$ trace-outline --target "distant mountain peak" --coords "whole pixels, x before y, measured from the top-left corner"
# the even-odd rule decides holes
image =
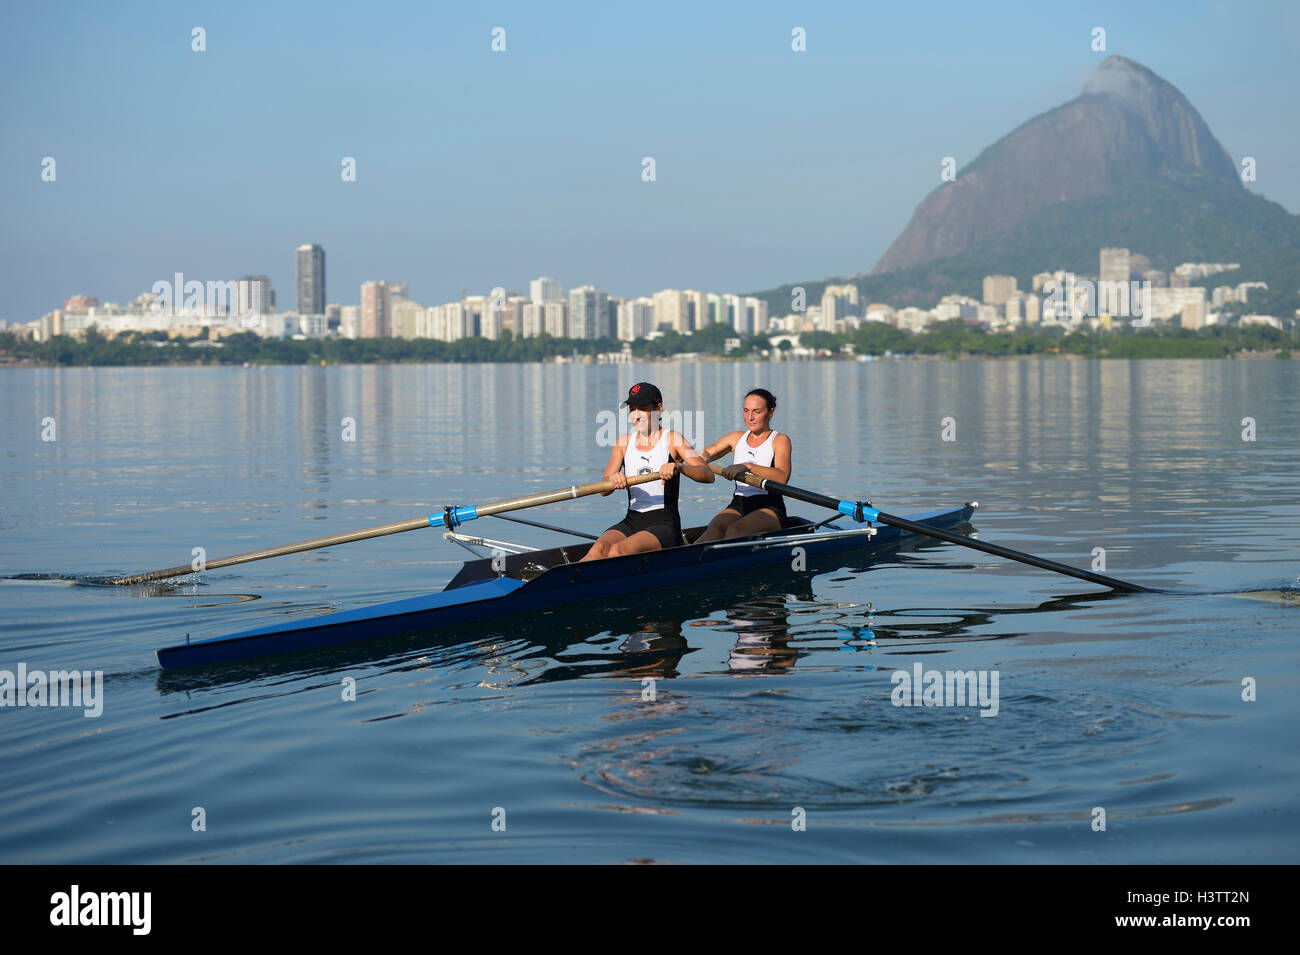
[[[1140,97],[1144,92],[1152,90],[1169,91],[1179,95],[1175,87],[1138,62],[1119,55],[1111,55],[1092,73],[1083,88],[1082,93],[1116,95],[1122,97]]]
[[[1078,97],[1025,123],[984,150],[956,179],[937,188],[919,204],[908,225],[877,263],[874,273],[909,267],[958,254],[994,234],[1016,226],[1055,204],[1110,195],[1133,178],[1162,179],[1181,167],[1192,167],[1240,187],[1234,162],[1184,95],[1174,86],[1143,65],[1125,57],[1112,54],[1091,74]]]

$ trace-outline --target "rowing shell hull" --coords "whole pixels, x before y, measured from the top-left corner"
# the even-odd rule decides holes
[[[155,651],[163,670],[229,662],[370,640],[471,623],[587,601],[627,595],[629,591],[693,583],[702,579],[749,572],[766,566],[790,564],[792,547],[802,548],[808,561],[842,552],[882,552],[917,536],[890,526],[880,526],[875,535],[801,541],[790,531],[776,532],[782,543],[773,543],[771,536],[753,538],[751,544],[725,547],[691,545],[579,564],[562,562],[529,581],[509,576],[495,576],[489,560],[470,561],[443,591],[167,647]],[[552,556],[561,561],[576,561],[588,544],[508,557],[506,575],[531,562]],[[915,515],[910,520],[939,528],[950,528],[969,521],[974,509],[970,506]]]

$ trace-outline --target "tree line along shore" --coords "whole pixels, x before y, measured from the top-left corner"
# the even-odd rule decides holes
[[[1064,328],[1042,328],[1026,332],[992,333],[949,321],[915,334],[875,322],[845,334],[804,332],[796,344],[787,336],[739,336],[722,325],[687,335],[669,331],[653,339],[624,343],[614,339],[574,340],[547,336],[515,339],[506,331],[501,339],[468,338],[452,342],[424,339],[274,339],[243,332],[214,341],[205,338],[168,338],[164,332],[132,333],[108,340],[92,328],[79,337],[59,336],[40,343],[11,333],[0,333],[0,365],[84,366],[310,364],[583,361],[607,360],[621,356],[641,361],[688,355],[703,359],[748,360],[850,360],[866,357],[1012,357],[1037,355],[1091,358],[1222,358],[1269,355],[1288,359],[1300,343],[1295,330],[1283,331],[1267,326],[1211,326],[1194,332],[1171,326],[1135,330],[1067,332]]]

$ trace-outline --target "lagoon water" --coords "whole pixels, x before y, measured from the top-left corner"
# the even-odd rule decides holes
[[[103,714],[54,707],[0,707],[0,863],[490,862],[747,862],[1300,863],[1300,665],[1300,423],[1297,361],[1030,361],[852,363],[29,369],[1,371],[0,668],[102,670]],[[152,651],[183,640],[439,589],[468,555],[432,529],[244,565],[149,588],[117,588],[73,582],[225,555],[597,479],[609,454],[601,434],[631,382],[656,381],[689,437],[703,444],[740,425],[741,398],[754,385],[778,394],[777,427],[793,435],[796,484],[907,514],[977,499],[980,537],[1027,551],[1186,595],[1123,595],[947,544],[913,548],[872,566],[732,579],[689,590],[634,594],[606,605],[236,667],[161,673]],[[997,672],[997,715],[969,706],[894,706],[894,672],[922,670]],[[624,504],[614,496],[553,505],[524,516],[591,533],[618,521]],[[728,489],[682,481],[684,521],[703,524],[727,500]],[[544,547],[562,540],[548,532],[484,518],[474,532]]]

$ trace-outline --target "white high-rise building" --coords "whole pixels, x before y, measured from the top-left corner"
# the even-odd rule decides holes
[[[729,317],[726,312],[725,308],[725,304],[722,300],[722,296],[714,293],[709,293],[707,297],[708,313],[708,323],[714,323],[721,322],[725,323],[729,321]]]
[[[653,298],[643,297],[621,303],[618,308],[618,318],[617,337],[624,341],[633,341],[640,338],[646,338],[655,328]]]
[[[542,303],[530,301],[524,304],[522,311],[522,324],[516,337],[532,338],[540,335],[544,326],[544,314],[545,308]]]
[[[499,339],[503,328],[504,310],[504,303],[500,302],[489,297],[484,306],[480,317],[479,333],[483,338],[494,341]]]
[[[521,337],[523,324],[523,310],[528,301],[523,295],[511,295],[506,298],[502,315],[502,331],[509,331],[513,337]]]
[[[688,320],[692,331],[701,329],[712,323],[707,293],[687,289],[684,294],[687,300]]]
[[[561,283],[555,279],[543,276],[531,281],[529,299],[534,302],[541,303],[558,300],[565,298]]]
[[[391,302],[391,336],[395,338],[412,339],[419,337],[420,326],[425,325],[424,314],[424,307],[403,297]]]
[[[1191,314],[1203,316],[1205,311],[1206,289],[1202,286],[1154,288],[1146,290],[1148,294],[1140,296],[1143,300],[1142,318],[1152,320],[1167,320],[1181,313],[1188,305],[1192,306]]]
[[[442,341],[453,342],[472,335],[474,327],[474,315],[465,302],[454,302],[435,307],[431,327],[431,337]]]
[[[597,288],[593,285],[585,285],[570,291],[569,299],[568,337],[576,339],[595,339],[610,336],[608,296],[606,292]]]
[[[562,299],[544,302],[544,315],[543,330],[553,338],[565,338],[568,334],[568,302]]]
[[[340,333],[344,338],[353,339],[360,337],[361,307],[348,305],[341,308]]]
[[[463,301],[466,314],[465,322],[466,322],[464,337],[470,337],[481,336],[484,317],[490,305],[490,299],[486,296],[467,296]]]
[[[745,304],[753,334],[762,334],[766,332],[768,327],[768,307],[766,301],[755,297],[745,297]]]
[[[690,333],[689,310],[686,293],[678,289],[664,289],[653,295],[655,319],[659,326],[667,326],[682,334]]]
[[[723,294],[721,298],[724,308],[728,312],[733,329],[742,334],[752,334],[752,328],[744,300],[741,296],[733,294]]]

